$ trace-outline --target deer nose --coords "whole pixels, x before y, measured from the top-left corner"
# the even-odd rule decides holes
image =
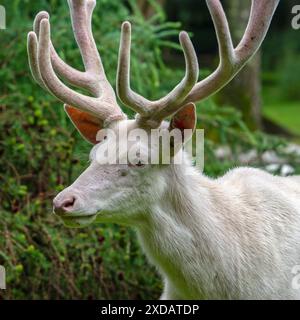
[[[74,207],[76,200],[77,199],[73,196],[70,196],[70,197],[63,199],[60,200],[56,199],[53,200],[53,210],[55,214],[60,215],[62,215],[71,212]]]

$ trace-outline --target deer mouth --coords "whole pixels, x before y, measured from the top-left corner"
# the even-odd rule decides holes
[[[72,228],[78,228],[86,226],[91,224],[95,221],[97,214],[91,214],[89,215],[72,215],[64,216],[60,217],[63,222],[65,225],[66,226]]]

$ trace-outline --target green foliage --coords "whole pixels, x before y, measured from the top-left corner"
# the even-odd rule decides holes
[[[1,211],[0,238],[0,264],[7,266],[8,282],[8,290],[0,294],[5,298],[84,298],[157,298],[161,290],[160,280],[156,275],[155,270],[147,265],[145,258],[138,246],[133,232],[117,226],[91,227],[81,231],[68,230],[52,216],[51,202],[55,194],[69,184],[87,165],[89,147],[80,137],[69,122],[60,103],[37,86],[31,78],[26,55],[26,33],[31,30],[34,16],[41,9],[50,10],[51,16],[53,41],[58,49],[59,54],[69,63],[77,67],[82,64],[78,49],[72,38],[66,1],[49,1],[29,2],[11,1],[5,6],[9,13],[8,29],[0,33],[0,41],[4,47],[0,52],[1,101],[0,134],[0,190]],[[134,23],[132,57],[132,83],[134,88],[150,98],[165,94],[180,78],[182,74],[175,74],[168,70],[162,59],[162,47],[178,47],[165,37],[177,32],[178,23],[167,23],[161,10],[149,21],[144,20],[137,7],[131,9],[118,0],[100,0],[95,11],[93,23],[94,32],[109,79],[114,85],[115,79],[121,22],[128,19]],[[166,81],[172,73],[172,81]]]
[[[296,101],[300,101],[300,91],[299,84],[300,64],[299,55],[291,53],[286,56],[278,72],[280,74],[279,89],[282,98],[286,100]]]
[[[264,113],[267,117],[280,125],[285,128],[288,128],[289,131],[299,137],[300,133],[299,120],[298,113],[299,115],[299,103],[297,102],[276,102],[278,103],[274,103],[271,105],[266,105],[264,109]]]
[[[0,260],[7,268],[7,290],[4,294],[3,298],[34,299],[97,299],[101,298],[112,299],[143,299],[151,297],[158,297],[161,288],[153,269],[147,266],[138,246],[132,231],[112,225],[103,227],[99,226],[76,231],[67,229],[59,223],[57,219],[49,214],[50,210],[44,206],[39,200],[31,201],[24,212],[14,213],[2,212],[1,243]]]
[[[225,106],[219,107],[213,101],[209,100],[199,104],[198,109],[198,127],[205,129],[205,172],[208,176],[217,177],[224,174],[229,170],[239,165],[239,155],[245,154],[251,150],[255,150],[257,154],[257,159],[251,162],[251,166],[259,168],[265,168],[262,155],[267,151],[271,150],[276,151],[278,155],[285,159],[287,164],[293,165],[298,175],[300,172],[300,167],[298,159],[297,161],[298,156],[294,154],[290,154],[286,151],[287,143],[286,139],[271,135],[266,134],[260,131],[251,132],[242,119],[242,113],[234,108]],[[229,147],[231,154],[223,159],[216,159],[215,151],[220,147]]]
[[[265,45],[265,52],[263,62],[265,68],[271,71],[267,80],[276,89],[273,93],[278,101],[294,101],[298,102],[300,98],[299,82],[300,64],[299,55],[300,57],[300,52],[299,35],[297,31],[286,30],[288,31],[282,31],[279,38],[274,32],[273,35]]]
[[[299,36],[298,31],[291,29],[289,24],[288,30],[280,30],[280,38],[276,32],[270,33],[264,45],[263,58],[263,65],[264,71],[262,75],[263,87],[263,102],[264,100],[263,112],[266,117],[272,121],[298,136],[300,132],[299,120],[300,106],[299,102],[300,98],[299,76],[300,70],[300,45],[298,40]]]
[[[51,0],[29,1],[10,0],[5,5],[8,13],[8,29],[0,32],[0,42],[2,46],[0,53],[0,102],[1,106],[0,129],[0,264],[7,268],[7,290],[0,293],[0,298],[13,299],[41,299],[58,298],[65,299],[82,298],[150,299],[158,298],[162,288],[162,284],[153,267],[149,266],[138,245],[132,230],[113,225],[94,226],[81,230],[67,230],[51,213],[51,201],[55,194],[71,183],[87,165],[88,146],[81,138],[69,122],[60,103],[37,86],[31,78],[26,57],[26,33],[31,30],[34,16],[39,10],[48,10],[51,14],[53,41],[61,57],[77,68],[82,64],[78,49],[72,38],[66,1]],[[179,82],[184,73],[181,68],[167,67],[162,58],[164,48],[178,49],[178,44],[169,39],[178,32],[180,24],[166,21],[165,14],[155,2],[156,14],[146,22],[134,0],[129,1],[130,7],[118,0],[98,0],[93,22],[94,32],[109,80],[114,84],[121,22],[127,20],[133,21],[132,70],[132,85],[135,90],[151,99],[164,95]],[[199,128],[206,129],[206,174],[213,176],[221,175],[236,164],[236,157],[223,161],[217,160],[213,151],[220,145],[230,145],[235,156],[242,151],[254,148],[260,153],[269,149],[277,149],[285,145],[282,140],[249,131],[242,121],[241,115],[236,109],[217,106],[209,100],[199,105]]]

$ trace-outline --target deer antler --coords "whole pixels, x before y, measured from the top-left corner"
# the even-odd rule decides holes
[[[129,22],[125,22],[122,26],[121,36],[117,77],[117,92],[119,97],[123,103],[137,112],[142,118],[154,120],[159,124],[160,118],[156,118],[154,115],[160,112],[167,113],[176,108],[185,100],[189,93],[196,83],[198,78],[199,70],[197,56],[192,43],[187,33],[185,32],[181,32],[179,38],[184,53],[186,65],[186,74],[182,81],[166,96],[156,101],[151,101],[141,96],[133,91],[130,86],[130,60],[131,38],[131,26]]]
[[[184,101],[191,90],[197,82],[199,69],[198,66],[197,56],[191,41],[187,33],[182,31],[180,34],[180,42],[184,52],[186,64],[186,73],[183,79],[168,95],[156,101],[150,101],[134,92],[130,87],[130,57],[131,35],[131,26],[129,22],[125,22],[122,26],[121,40],[119,56],[119,60],[117,76],[117,92],[122,102],[137,112],[143,117],[147,118],[149,115],[153,119],[152,114],[158,112],[163,109],[165,110],[175,108]]]
[[[227,19],[225,13],[219,0],[207,0],[207,4],[214,23],[219,47],[220,63],[216,71],[207,78],[197,83],[186,99],[185,103],[193,101],[199,101],[204,99],[215,93],[224,87],[227,83],[231,81],[234,77],[255,54],[263,41],[269,28],[272,18],[280,0],[252,0],[251,12],[247,28],[240,42],[235,49],[233,45]]]
[[[173,114],[188,103],[202,100],[216,92],[226,85],[242,68],[251,57],[256,53],[265,37],[273,15],[280,0],[252,0],[251,12],[248,25],[244,35],[238,46],[234,49],[226,15],[219,0],[206,0],[213,20],[219,45],[220,63],[216,71],[207,78],[201,81],[196,84],[198,73],[198,65],[196,61],[194,50],[188,36],[184,33],[181,34],[180,39],[185,53],[187,69],[185,78],[176,88],[165,97],[157,101],[150,101],[133,92],[130,86],[129,74],[130,46],[130,23],[125,23],[122,27],[122,34],[120,48],[119,64],[117,82],[117,92],[122,102],[140,114],[140,117],[144,120],[154,120],[158,123],[168,116]]]
[[[79,71],[66,64],[58,55],[51,42],[49,16],[47,12],[40,12],[37,16],[34,23],[34,32],[30,32],[28,36],[28,46],[29,62],[34,79],[44,88],[66,104],[71,105],[91,114],[104,121],[109,122],[126,118],[117,103],[114,91],[108,81],[93,37],[91,24],[92,14],[97,0],[68,0],[72,20],[72,24],[75,38],[80,49],[86,72]],[[75,91],[67,87],[58,77],[56,73],[67,81],[72,85],[88,90],[93,97],[86,96]]]

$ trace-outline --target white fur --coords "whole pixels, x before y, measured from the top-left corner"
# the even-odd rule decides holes
[[[292,288],[292,268],[300,262],[300,179],[277,177],[257,169],[245,168],[234,169],[219,179],[210,179],[199,172],[186,160],[183,165],[148,166],[141,168],[129,167],[125,165],[114,165],[100,166],[95,162],[95,150],[91,153],[92,161],[90,166],[78,179],[74,184],[58,195],[56,199],[60,200],[70,195],[76,195],[77,200],[68,218],[63,219],[71,224],[83,226],[95,221],[102,222],[106,221],[127,224],[136,228],[143,248],[149,259],[158,269],[164,280],[165,286],[161,299],[300,299],[300,292]],[[134,126],[134,122],[124,121],[124,125],[130,129]]]

